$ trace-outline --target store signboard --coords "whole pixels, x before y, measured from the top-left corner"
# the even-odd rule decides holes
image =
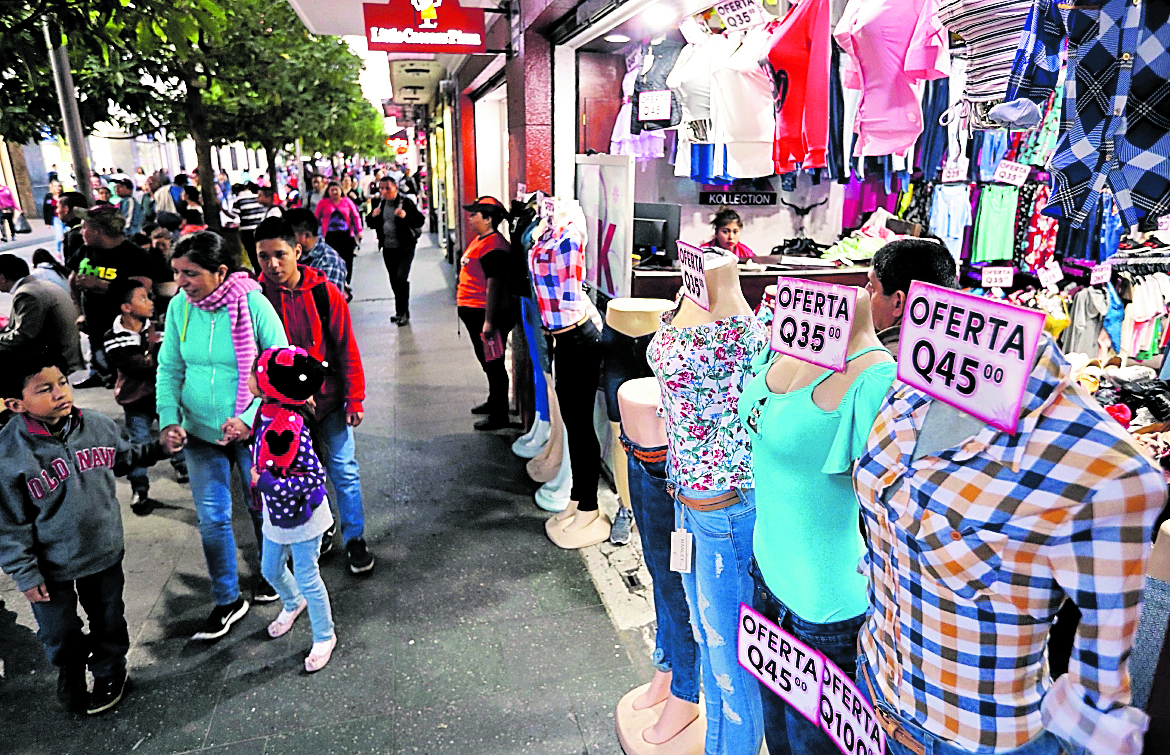
[[[834,371],[845,371],[848,346],[859,291],[858,287],[793,278],[779,277],[777,281],[771,337],[771,348],[776,352],[797,358]]]
[[[711,206],[775,206],[777,202],[777,192],[718,192],[700,191],[699,196],[699,204]]]
[[[685,296],[690,299],[703,309],[709,311],[710,307],[709,292],[706,285],[704,250],[683,241],[677,241],[677,257],[681,269],[682,287]]]
[[[886,736],[871,705],[849,675],[816,650],[802,642],[750,607],[741,602],[737,649],[738,664],[779,697],[826,733],[842,753],[849,755],[880,755],[885,752]]]
[[[915,280],[908,291],[898,355],[898,379],[1007,433],[1015,433],[1023,396],[1045,321],[1045,313],[936,286]]]
[[[771,19],[756,0],[726,0],[715,5],[714,9],[722,21],[727,31],[739,31],[762,25]]]
[[[363,3],[365,27],[369,50],[387,52],[472,54],[486,52],[486,38],[483,8],[462,8],[457,0],[391,0],[387,3]]]

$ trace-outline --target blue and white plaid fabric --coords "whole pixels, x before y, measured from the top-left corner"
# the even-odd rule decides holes
[[[1079,228],[1090,215],[1105,187],[1111,188],[1125,223],[1132,226],[1145,218],[1152,220],[1170,212],[1170,4],[1143,0],[1036,0],[1017,51],[1006,100],[1029,99],[1043,107],[1054,87],[1061,67],[1066,41],[1069,69],[1062,115],[1062,136],[1050,166],[1053,177],[1053,188],[1046,214],[1069,219]]]
[[[346,292],[346,280],[347,270],[346,263],[335,250],[324,242],[323,238],[319,236],[316,245],[310,250],[302,254],[300,262],[319,271],[342,292]]]

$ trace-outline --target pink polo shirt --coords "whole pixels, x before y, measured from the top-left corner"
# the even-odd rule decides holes
[[[876,156],[906,153],[924,129],[918,81],[946,77],[949,71],[945,38],[937,18],[937,0],[852,0],[835,28],[834,37],[846,54],[843,79],[844,86],[862,91],[854,128],[858,136],[855,154],[859,156]]]

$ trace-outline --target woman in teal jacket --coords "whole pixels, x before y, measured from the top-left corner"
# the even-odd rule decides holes
[[[157,402],[163,446],[176,450],[185,446],[189,475],[216,607],[194,639],[213,639],[223,636],[247,611],[250,603],[240,595],[232,521],[231,468],[237,466],[246,481],[250,478],[249,437],[259,403],[249,392],[246,382],[258,354],[271,347],[289,345],[283,325],[256,282],[235,267],[235,259],[220,236],[206,230],[185,236],[175,245],[171,263],[180,292],[170,301],[157,375]],[[252,597],[257,603],[276,600],[275,591],[261,579]],[[258,546],[262,543],[260,513],[250,509]]]

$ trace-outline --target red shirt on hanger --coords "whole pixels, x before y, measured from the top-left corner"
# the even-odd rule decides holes
[[[829,0],[805,0],[792,7],[774,32],[771,48],[767,58],[774,80],[775,105],[777,112],[773,157],[777,174],[789,173],[799,168],[808,169],[826,167],[826,152],[828,140],[831,45]]]

